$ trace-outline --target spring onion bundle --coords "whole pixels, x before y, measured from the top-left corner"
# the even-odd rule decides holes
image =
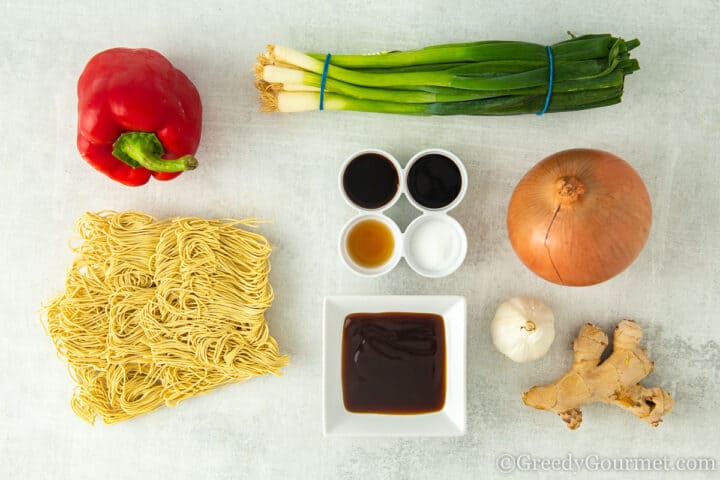
[[[549,89],[552,57],[552,88],[546,112],[572,111],[611,105],[621,101],[625,76],[640,68],[637,60],[630,58],[630,51],[641,43],[636,39],[628,41],[606,34],[578,36],[551,46],[551,53],[545,45],[513,41],[488,41],[440,45],[409,51],[396,51],[359,55],[331,55],[327,61],[325,54],[300,52],[286,47],[270,45],[255,65],[256,85],[260,93],[263,111],[293,112],[319,110],[322,95],[324,109],[423,115],[506,115],[544,111]],[[324,93],[321,88],[326,68]]]

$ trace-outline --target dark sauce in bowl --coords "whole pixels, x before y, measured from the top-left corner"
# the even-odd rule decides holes
[[[446,357],[444,325],[442,316],[434,314],[401,312],[397,313],[354,313],[347,316],[344,322],[341,359],[343,398],[346,410],[356,413],[417,414],[439,411],[444,407],[446,390]]]
[[[452,203],[459,196],[462,186],[462,176],[459,168],[453,160],[443,155],[437,154],[428,154],[415,161],[408,172],[407,181],[408,192],[417,203],[427,208],[436,209],[443,208]]]
[[[389,203],[397,193],[399,186],[399,177],[396,167],[388,158],[376,153],[364,153],[355,158],[348,164],[343,173],[343,188],[350,200],[361,208],[370,209],[380,208]]]

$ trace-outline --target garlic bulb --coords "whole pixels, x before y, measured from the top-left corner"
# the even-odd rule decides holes
[[[554,325],[554,316],[551,310],[539,300],[525,297],[514,297],[500,305],[491,324],[492,341],[497,349],[515,362],[526,362],[538,359],[546,354],[554,339],[555,334]]]

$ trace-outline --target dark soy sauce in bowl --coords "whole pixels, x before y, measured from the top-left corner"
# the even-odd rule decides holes
[[[395,196],[399,188],[399,175],[395,166],[388,158],[376,153],[364,153],[351,160],[344,170],[342,180],[343,188],[350,200],[358,206],[365,209],[376,209],[387,205]]]
[[[407,175],[407,184],[408,192],[417,203],[429,209],[441,209],[451,204],[460,194],[462,187],[462,174],[457,164],[451,159],[443,155],[432,153],[420,158],[413,163]]]

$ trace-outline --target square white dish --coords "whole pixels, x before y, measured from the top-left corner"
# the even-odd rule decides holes
[[[466,302],[464,297],[458,296],[329,296],[324,298],[323,319],[323,431],[326,436],[455,436],[464,435],[466,422]],[[343,325],[347,315],[353,313],[379,313],[383,312],[410,312],[438,314],[443,317],[444,322],[446,349],[446,389],[445,404],[440,411],[425,414],[405,415],[362,413],[353,413],[346,410],[343,401],[341,364]]]

